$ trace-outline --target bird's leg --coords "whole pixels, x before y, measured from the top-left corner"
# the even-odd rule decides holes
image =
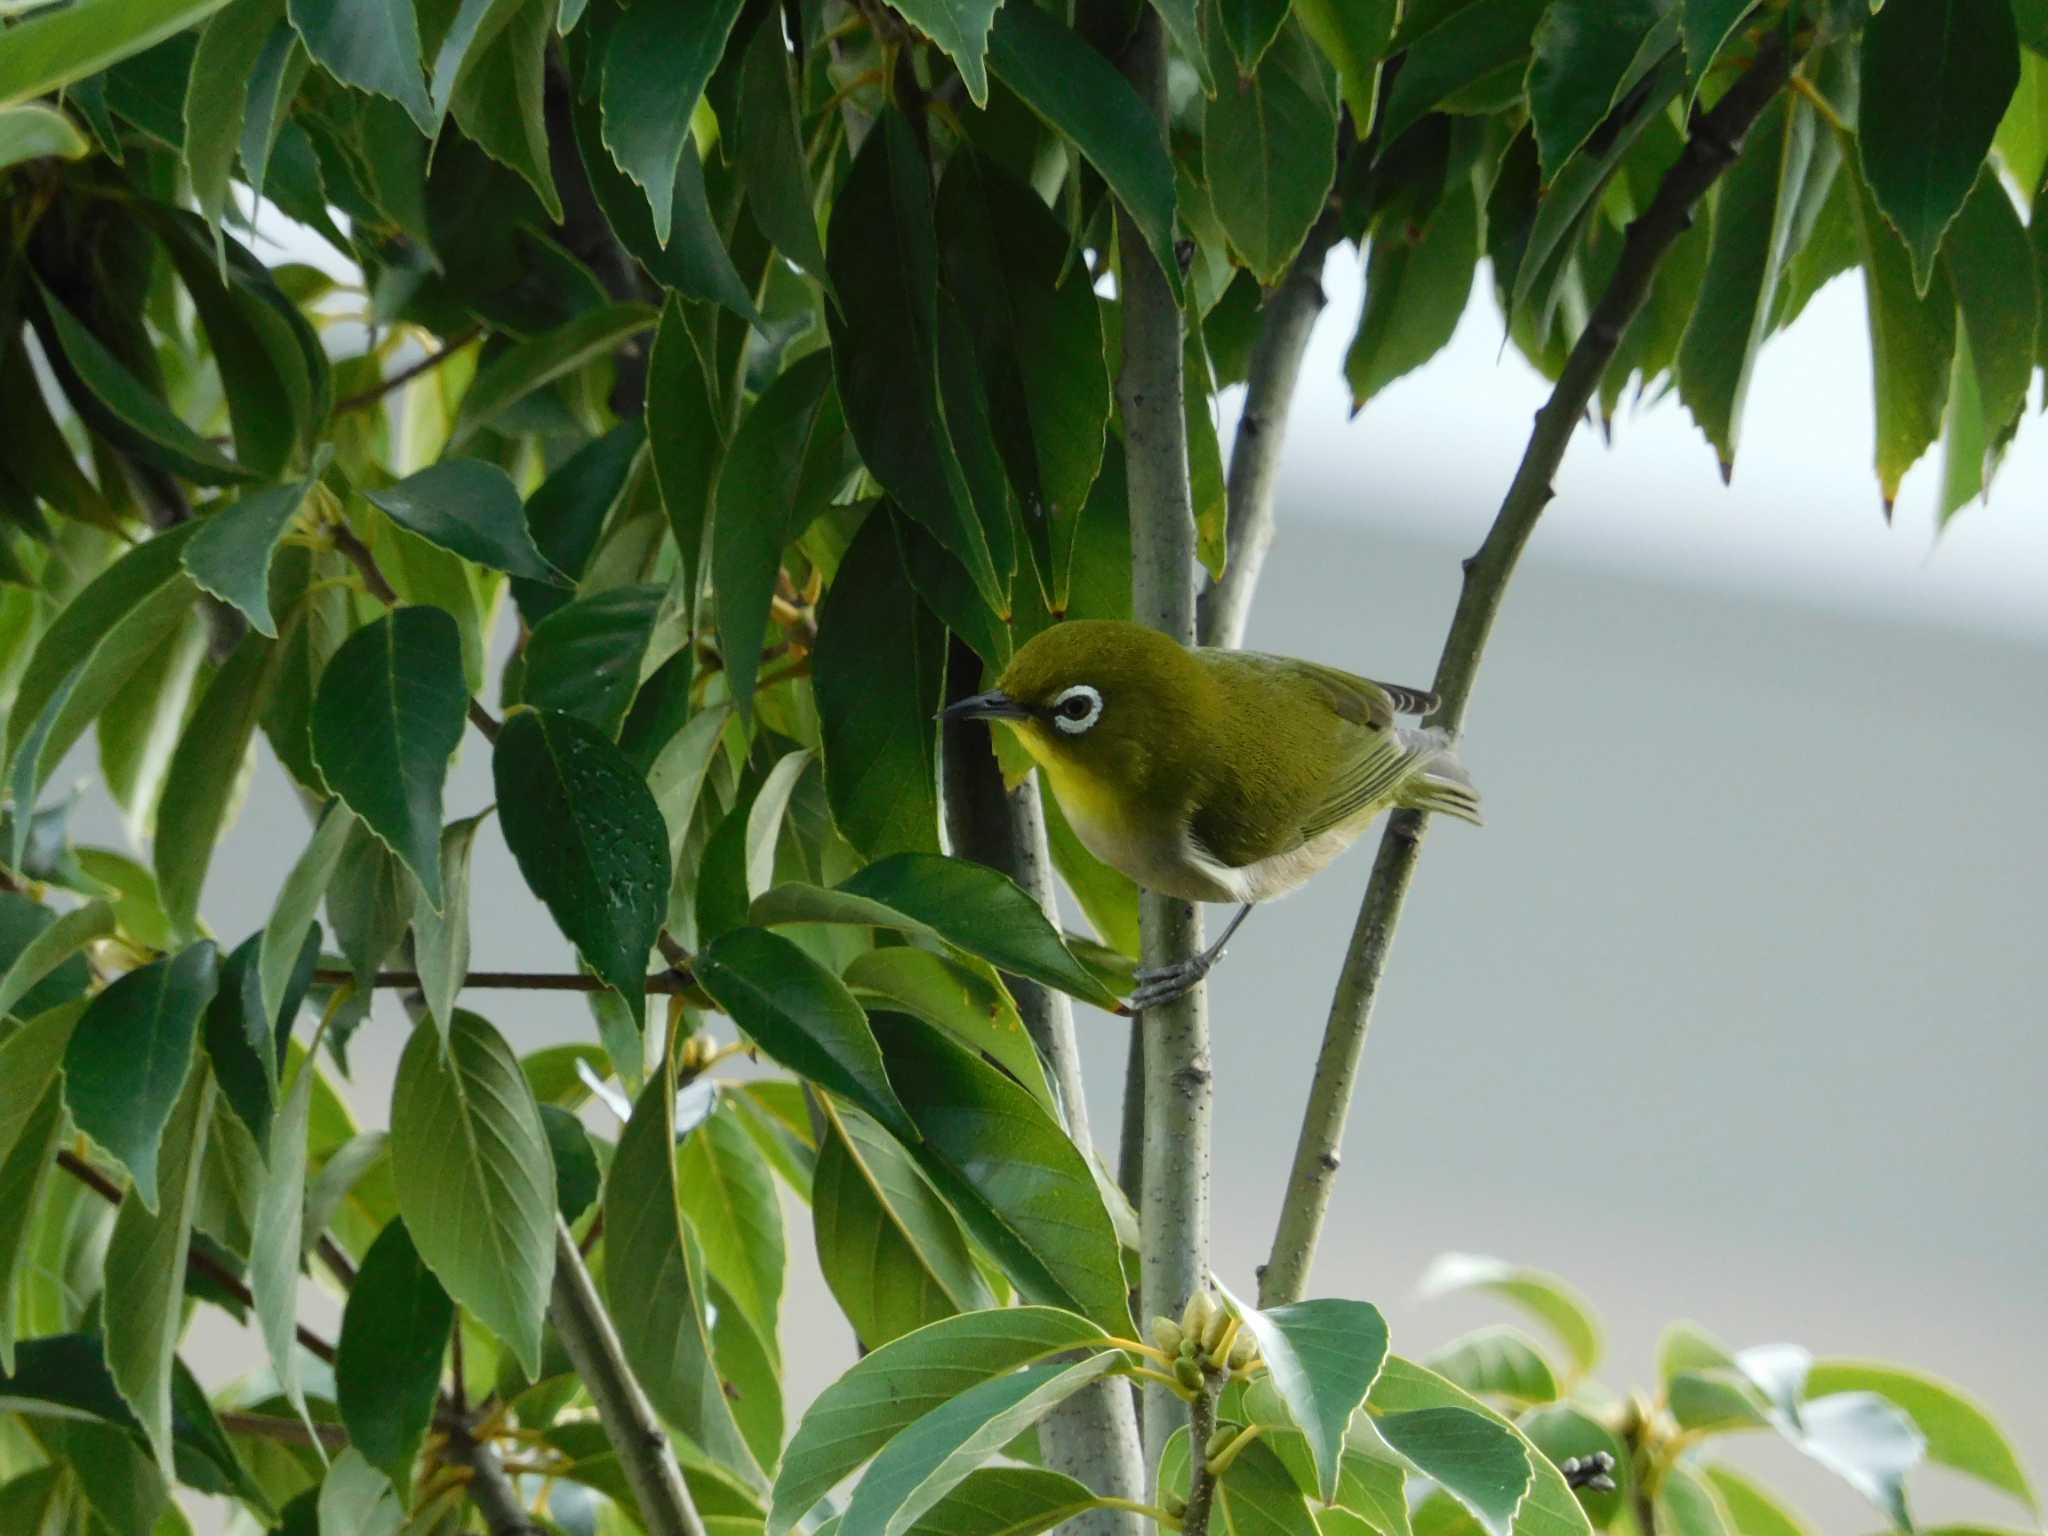
[[[1132,1012],[1138,1012],[1170,1001],[1180,996],[1202,981],[1223,955],[1226,945],[1251,911],[1253,904],[1248,902],[1240,906],[1218,938],[1199,954],[1172,965],[1139,969],[1134,975],[1136,986],[1126,1004]]]

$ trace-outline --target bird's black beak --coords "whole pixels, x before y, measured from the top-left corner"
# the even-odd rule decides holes
[[[1031,712],[998,689],[961,699],[940,712],[938,718],[947,721],[978,719],[1028,719]]]

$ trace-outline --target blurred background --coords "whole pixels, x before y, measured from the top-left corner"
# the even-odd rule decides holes
[[[1465,756],[1487,799],[1488,827],[1434,829],[1388,971],[1311,1292],[1375,1299],[1403,1352],[1421,1355],[1497,1308],[1414,1297],[1426,1261],[1447,1248],[1491,1253],[1562,1273],[1607,1319],[1611,1386],[1649,1385],[1661,1327],[1690,1317],[1735,1347],[1773,1341],[1910,1363],[1971,1390],[2014,1435],[2031,1475],[2048,1475],[2048,1234],[2042,1190],[2048,1175],[2048,944],[2042,858],[2048,850],[2048,423],[2030,419],[1993,493],[1935,533],[1933,458],[1908,480],[1889,528],[1876,498],[1863,296],[1853,280],[1836,282],[1762,355],[1731,488],[1675,399],[1581,432],[1501,617],[1470,716]],[[1452,348],[1350,420],[1340,366],[1361,298],[1356,261],[1337,258],[1287,444],[1280,532],[1251,624],[1250,644],[1426,685],[1469,553],[1493,516],[1546,387],[1502,341],[1491,296],[1479,293]],[[1217,1090],[1214,1264],[1246,1294],[1269,1242],[1310,1066],[1377,838],[1372,835],[1310,887],[1249,921],[1211,986]],[[267,757],[207,889],[206,916],[229,939],[256,928],[309,826]],[[474,874],[475,966],[537,969],[573,962],[488,823]],[[807,1213],[790,1206],[789,1416],[855,1358],[853,1341],[813,1268]],[[1781,1478],[1819,1530],[1876,1530],[1879,1515],[1773,1446],[1738,1444],[1737,1458]],[[592,1032],[579,1000],[500,992],[471,998],[523,1050]],[[352,1048],[358,1118],[382,1126],[405,1023],[389,996]],[[1083,1009],[1091,1117],[1112,1156],[1125,1047],[1123,1022]],[[261,1353],[217,1312],[204,1311],[186,1356],[212,1382],[255,1367]],[[2014,1515],[1959,1481],[1923,1469],[1916,1482],[1928,1522]],[[471,736],[449,786],[451,817],[489,802],[489,762]],[[75,835],[119,846],[119,820],[88,790]],[[333,1303],[308,1289],[308,1319],[332,1327]]]

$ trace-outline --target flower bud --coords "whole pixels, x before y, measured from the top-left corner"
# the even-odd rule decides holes
[[[1249,1329],[1241,1329],[1233,1341],[1228,1354],[1228,1366],[1233,1369],[1243,1369],[1249,1367],[1258,1357],[1257,1341]]]
[[[1152,1342],[1164,1354],[1170,1357],[1176,1356],[1181,1352],[1185,1335],[1181,1325],[1164,1316],[1156,1316],[1151,1321],[1150,1329]]]
[[[1187,1506],[1186,1498],[1171,1489],[1162,1489],[1160,1496],[1160,1503],[1165,1512],[1176,1519],[1185,1515]]]
[[[1205,1380],[1203,1372],[1198,1362],[1189,1356],[1183,1355],[1175,1361],[1174,1374],[1182,1386],[1192,1392],[1199,1392],[1205,1389]]]
[[[1189,1298],[1183,1311],[1182,1324],[1184,1332],[1198,1342],[1203,1338],[1212,1318],[1218,1310],[1215,1298],[1205,1289],[1197,1289]]]
[[[1221,1425],[1211,1434],[1204,1449],[1204,1460],[1214,1459],[1236,1439],[1237,1431],[1233,1426]]]
[[[1213,1358],[1226,1330],[1231,1323],[1231,1316],[1227,1309],[1218,1306],[1204,1328],[1202,1342],[1202,1351]]]

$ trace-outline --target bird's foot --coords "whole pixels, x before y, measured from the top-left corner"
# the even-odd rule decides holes
[[[1139,968],[1132,977],[1136,984],[1126,1004],[1130,1012],[1136,1013],[1168,1003],[1184,995],[1203,980],[1220,957],[1220,951],[1206,952],[1169,965]]]

